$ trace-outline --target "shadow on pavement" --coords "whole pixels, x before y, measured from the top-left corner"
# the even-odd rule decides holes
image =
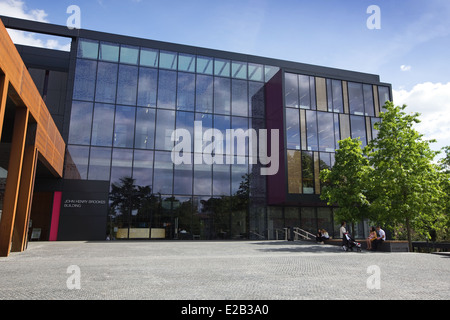
[[[266,248],[261,248],[257,250],[268,252],[276,252],[309,253],[334,253],[341,252],[345,254],[341,247],[342,246],[335,245],[319,244],[314,242],[298,241],[272,241],[268,242],[255,242],[254,245],[266,246]]]

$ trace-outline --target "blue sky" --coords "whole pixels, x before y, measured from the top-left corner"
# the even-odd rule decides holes
[[[434,149],[450,144],[450,65],[450,1],[446,0],[277,0],[176,1],[126,0],[57,1],[41,0],[0,0],[0,14],[11,15],[63,25],[69,16],[66,12],[68,5],[78,5],[81,10],[81,28],[87,29],[243,53],[312,64],[378,74],[383,82],[392,83],[395,104],[407,104],[409,111],[422,113],[422,123],[416,128],[428,138],[438,139]],[[366,12],[370,5],[379,5],[381,16],[381,29],[369,30],[366,23],[371,15]]]

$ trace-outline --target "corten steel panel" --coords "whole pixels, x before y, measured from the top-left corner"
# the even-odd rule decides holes
[[[9,161],[4,200],[2,218],[0,222],[0,256],[8,256],[11,249],[11,242],[14,229],[15,217],[18,200],[24,152],[27,127],[28,126],[29,112],[26,108],[18,107],[15,115],[13,139],[11,145],[10,161]]]
[[[26,242],[27,228],[29,220],[29,216],[31,208],[31,202],[37,162],[36,150],[34,146],[28,145],[25,149],[24,159],[22,169],[18,199],[17,209],[15,218],[13,238],[11,252],[20,252],[24,251]]]
[[[4,118],[6,106],[7,97],[9,81],[6,75],[0,75],[0,140],[1,140],[3,125]]]
[[[38,153],[40,161],[57,177],[62,177],[65,148],[65,144],[51,116],[21,58],[1,21],[0,23],[0,133],[3,126],[5,108],[7,96],[16,104],[16,112],[6,188],[2,218],[0,222],[0,256],[8,256],[12,246],[13,251],[22,251],[24,247],[30,210],[30,200],[34,185],[34,178],[36,167],[36,160]],[[36,121],[36,136],[34,144],[27,146],[27,152],[24,152],[28,123]]]
[[[63,165],[65,149],[65,144],[51,116],[21,58],[15,46],[9,36],[2,22],[0,20],[0,65],[1,71],[5,74],[18,97],[14,101],[18,101],[29,110],[31,115],[37,122],[37,138],[36,146],[41,156],[45,158],[50,166],[50,170],[54,172],[57,176],[62,177]]]

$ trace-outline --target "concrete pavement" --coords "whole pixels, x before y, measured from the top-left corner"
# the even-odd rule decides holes
[[[450,256],[416,253],[342,252],[340,247],[299,241],[294,242],[278,241],[107,241],[101,242],[29,242],[28,250],[23,253],[13,253],[9,258],[0,258],[0,300],[32,299],[45,300],[59,299],[80,300],[104,299],[175,300],[299,300],[333,299],[444,300],[450,299]]]

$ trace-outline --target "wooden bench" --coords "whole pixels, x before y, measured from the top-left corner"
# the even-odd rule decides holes
[[[450,243],[446,242],[433,242],[417,241],[413,241],[412,244],[413,251],[415,251],[416,247],[419,251],[420,248],[426,248],[430,251],[433,249],[439,249],[444,252],[447,252],[450,248]]]
[[[379,246],[377,251],[382,252],[409,252],[409,248],[408,241],[398,240],[386,240]],[[337,238],[339,239],[330,239],[324,242],[325,244],[336,245],[342,245],[342,239]],[[356,243],[357,242],[361,243],[361,246],[363,250],[367,250],[367,248],[366,239],[356,239]]]

